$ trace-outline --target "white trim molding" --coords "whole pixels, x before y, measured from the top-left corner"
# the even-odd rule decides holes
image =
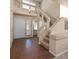
[[[57,54],[56,54],[52,51],[50,50],[48,51],[56,57],[58,57],[64,54],[65,53],[69,51],[67,49],[63,51]]]

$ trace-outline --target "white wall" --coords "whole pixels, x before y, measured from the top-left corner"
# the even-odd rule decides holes
[[[54,35],[51,35],[49,46],[49,50],[50,52],[51,53],[55,56],[59,56],[66,52],[67,52],[68,48],[68,38],[67,37],[68,33],[66,33],[62,34],[62,36],[60,33],[59,36],[61,35],[62,37],[62,40],[61,38],[57,39],[53,37],[56,35],[52,36]],[[63,35],[64,35],[66,36],[64,37]]]
[[[54,17],[59,17],[60,13],[60,5],[58,1],[54,0],[43,0],[41,7],[41,9],[49,15],[53,16]]]
[[[11,6],[10,11],[10,48],[12,46],[13,38],[13,13],[12,9],[13,5],[13,0],[10,1],[11,5],[10,3]]]
[[[51,28],[51,32],[50,36],[51,34],[50,41],[50,45],[49,43],[51,53],[55,55],[56,56],[61,54],[67,52],[68,46],[68,30],[65,30],[65,21],[69,21],[67,19],[63,18],[58,22],[57,23],[54,27]]]
[[[13,12],[11,10],[10,15],[10,47],[11,47],[13,40]]]
[[[64,38],[64,39],[57,40],[56,43],[56,54],[58,54],[64,51],[68,50],[68,38]],[[67,34],[68,34],[68,33],[67,32]]]
[[[21,38],[25,37],[25,20],[26,20],[24,16],[22,16],[14,15],[14,38]]]
[[[43,0],[41,7],[41,9],[45,12],[50,16],[57,17],[62,17],[60,16],[67,17],[68,15],[67,7],[68,9],[67,4],[68,4],[67,0]]]
[[[68,32],[68,30],[65,30],[65,21],[69,21],[66,19],[61,19],[53,28],[52,26],[51,32],[52,30],[51,34],[58,34]]]

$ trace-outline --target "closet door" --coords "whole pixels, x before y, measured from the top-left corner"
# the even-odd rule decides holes
[[[23,16],[15,15],[14,18],[14,38],[24,38],[25,36],[25,17]]]

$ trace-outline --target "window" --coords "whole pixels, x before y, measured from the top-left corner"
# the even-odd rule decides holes
[[[36,30],[38,29],[37,22],[33,21],[33,25],[35,31]]]
[[[34,7],[30,7],[30,10],[35,10],[35,8]]]
[[[68,17],[68,8],[63,5],[60,5],[60,17]]]
[[[28,0],[23,0],[22,7],[22,8],[27,9],[30,11],[33,10],[34,12],[35,9],[36,8],[30,5],[34,5],[36,4],[26,1]],[[25,3],[25,4],[24,5],[24,3]]]
[[[30,12],[31,11],[35,12],[35,5],[37,4],[30,2],[32,1],[26,0],[22,0],[22,8],[25,9],[26,9]]]
[[[26,23],[26,30],[27,30],[31,29],[29,28],[29,24],[30,24],[28,20]]]
[[[34,11],[35,9],[36,8],[28,5],[23,4],[22,7],[22,8],[26,9],[30,11]]]
[[[30,2],[26,0],[21,0],[24,2],[22,3],[30,4]]]
[[[29,6],[27,5],[23,5],[21,6],[25,9],[29,9]]]
[[[23,0],[23,4],[24,3],[31,5],[36,6],[36,4],[30,1],[24,0]]]
[[[23,4],[22,7],[22,8],[26,9],[30,11],[34,11],[35,9],[36,8],[28,5]]]
[[[42,27],[43,24],[42,21],[39,21],[39,28]]]

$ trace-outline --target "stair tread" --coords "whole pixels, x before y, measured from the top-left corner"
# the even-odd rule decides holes
[[[45,36],[49,38],[49,35],[47,35]]]
[[[49,43],[49,40],[44,39],[43,41],[47,43]]]
[[[49,49],[49,44],[45,43],[46,42],[41,42],[41,45],[47,49]]]
[[[43,39],[48,40],[50,39],[46,37]]]

